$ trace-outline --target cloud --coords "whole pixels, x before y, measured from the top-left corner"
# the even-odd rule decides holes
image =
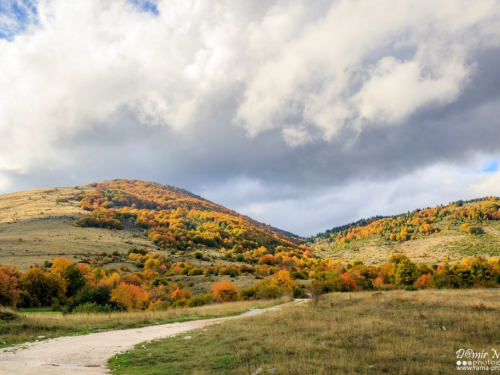
[[[371,180],[358,181],[339,187],[326,186],[321,189],[312,190],[278,186],[266,186],[263,182],[241,179],[232,181],[225,185],[202,190],[204,195],[216,201],[226,201],[229,206],[258,220],[276,225],[303,236],[310,236],[339,225],[378,215],[395,215],[419,208],[431,207],[462,199],[471,199],[493,194],[500,195],[500,173],[478,173],[472,170],[459,171],[448,165],[441,164],[430,167],[411,174],[388,180],[375,181]],[[482,162],[476,159],[474,164]]]
[[[299,224],[312,230],[342,217],[351,220],[368,212],[353,208],[354,193],[368,196],[370,191],[386,194],[393,181],[404,192],[425,196],[429,203],[445,198],[438,190],[419,185],[416,177],[440,164],[456,172],[485,158],[498,161],[500,136],[500,21],[500,6],[496,0],[469,1],[323,0],[312,3],[304,0],[239,2],[219,0],[194,1],[62,0],[18,1],[3,2],[0,11],[0,190],[7,191],[43,186],[64,185],[121,177],[146,179],[183,187],[235,208],[241,208],[272,224],[286,226],[298,232]],[[468,172],[451,195],[469,194],[467,185],[484,183]],[[370,212],[391,207],[387,199],[377,200]],[[493,190],[492,183],[477,191]],[[342,196],[353,196],[342,204]],[[403,183],[408,176],[413,184]],[[292,207],[297,210],[292,222]]]
[[[430,105],[439,106],[455,101],[474,72],[474,62],[469,57],[478,47],[485,48],[498,45],[500,29],[494,26],[500,10],[494,2],[471,3],[443,2],[427,2],[369,1],[340,1],[332,4],[325,17],[311,24],[297,37],[280,46],[278,57],[262,62],[246,86],[244,100],[239,107],[236,119],[252,135],[271,128],[287,126],[289,122],[304,127],[319,128],[327,140],[338,135],[343,128],[350,127],[360,131],[368,126],[383,126],[399,124],[420,109]],[[298,144],[295,137],[290,145]],[[486,32],[491,38],[483,39]]]

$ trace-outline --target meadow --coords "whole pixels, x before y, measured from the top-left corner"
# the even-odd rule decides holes
[[[402,291],[339,293],[324,295],[316,308],[310,303],[285,308],[258,316],[226,322],[220,325],[188,333],[196,340],[185,340],[186,335],[155,341],[144,349],[140,343],[134,350],[112,358],[109,364],[113,374],[190,374],[197,375],[220,374],[251,374],[261,368],[263,374],[269,373],[298,375],[323,374],[453,374],[457,372],[457,351],[461,349],[471,349],[475,352],[485,352],[492,359],[491,348],[500,352],[500,334],[498,317],[500,312],[500,290],[471,289],[467,290],[421,290],[417,292]]]

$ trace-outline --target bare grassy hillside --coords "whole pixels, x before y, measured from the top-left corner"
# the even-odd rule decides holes
[[[78,228],[73,225],[74,221],[87,213],[79,207],[79,201],[73,198],[74,194],[80,191],[90,191],[94,188],[87,186],[39,189],[0,195],[0,264],[8,266],[15,266],[24,271],[34,264],[43,265],[44,261],[51,261],[55,256],[63,255],[76,262],[83,256],[88,257],[103,252],[111,253],[115,251],[126,253],[133,246],[154,249],[155,247],[143,234],[143,230],[136,228],[127,228],[122,231],[116,231],[99,228]]]
[[[498,208],[500,204],[497,197],[487,197],[459,204],[451,203],[446,206],[439,206],[392,217],[368,219],[355,223],[335,228],[312,238],[312,242],[316,255],[342,262],[350,262],[354,260],[360,260],[367,264],[376,264],[385,263],[393,254],[403,254],[416,263],[436,264],[461,260],[465,257],[483,256],[487,258],[500,255],[500,224]]]

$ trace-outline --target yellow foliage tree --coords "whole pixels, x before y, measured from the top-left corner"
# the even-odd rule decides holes
[[[92,270],[91,275],[96,281],[97,283],[106,279],[106,275],[104,271],[100,268],[99,267]]]
[[[148,259],[144,264],[144,269],[147,270],[153,269],[159,266],[160,265],[160,261],[157,259]]]
[[[53,263],[51,269],[51,273],[55,274],[59,276],[63,276],[65,271],[68,267],[73,265],[73,263],[70,259],[60,257],[56,257],[53,261]]]
[[[112,289],[116,287],[118,284],[120,280],[120,276],[118,273],[114,273],[105,279],[102,279],[100,284],[106,285],[112,288]]]
[[[271,285],[274,286],[284,289],[291,290],[293,290],[295,284],[292,279],[289,272],[285,270],[283,270],[278,272],[274,275],[273,276],[271,280]]]

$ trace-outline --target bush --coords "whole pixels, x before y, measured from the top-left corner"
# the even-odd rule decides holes
[[[125,310],[125,307],[115,301],[111,301],[111,288],[107,286],[101,286],[96,288],[92,288],[88,287],[84,289],[76,296],[68,307],[68,312],[72,312],[76,309],[81,305],[90,304],[94,304],[99,306],[107,311],[121,311]]]
[[[158,278],[157,278],[151,283],[151,287],[157,286],[160,285],[168,285],[168,281],[164,279]]]
[[[186,298],[182,298],[178,300],[174,302],[173,301],[172,308],[182,308],[188,305],[188,300]]]
[[[211,288],[212,290],[213,300],[219,302],[225,302],[236,301],[238,298],[237,289],[235,285],[227,281],[223,281],[221,282],[217,282],[213,284]]]
[[[296,285],[293,288],[293,298],[302,298],[303,296],[303,290],[300,286]]]
[[[190,270],[189,270],[188,274],[189,276],[193,276],[202,275],[203,273],[203,269],[199,268],[194,268]]]
[[[284,290],[276,286],[272,286],[264,283],[259,286],[258,291],[256,298],[259,299],[274,299],[281,298],[284,294]]]
[[[99,305],[95,303],[85,303],[75,307],[73,311],[75,313],[110,313],[114,311],[116,311],[113,306],[109,304],[103,305]]]
[[[206,294],[202,294],[192,299],[188,302],[188,307],[196,307],[206,305],[211,303],[213,298],[214,297],[210,294],[208,293]]]
[[[120,220],[116,219],[108,218],[98,218],[91,216],[86,216],[79,219],[74,222],[74,226],[79,227],[97,227],[113,229],[122,230],[124,227]]]
[[[148,254],[148,251],[145,249],[131,248],[127,253],[127,255],[129,255],[133,253],[135,254],[139,254],[144,255]]]
[[[251,266],[244,264],[242,265],[241,265],[239,269],[240,269],[240,273],[248,273],[253,274],[255,272],[255,268]]]
[[[307,280],[308,278],[308,276],[306,272],[302,271],[293,271],[295,272],[291,272],[290,275],[292,278],[293,279]]]
[[[412,285],[409,285],[405,287],[405,291],[418,291],[418,288]]]
[[[256,286],[253,286],[242,289],[240,292],[240,297],[245,300],[249,300],[256,299],[257,297],[258,291],[258,287]]]

